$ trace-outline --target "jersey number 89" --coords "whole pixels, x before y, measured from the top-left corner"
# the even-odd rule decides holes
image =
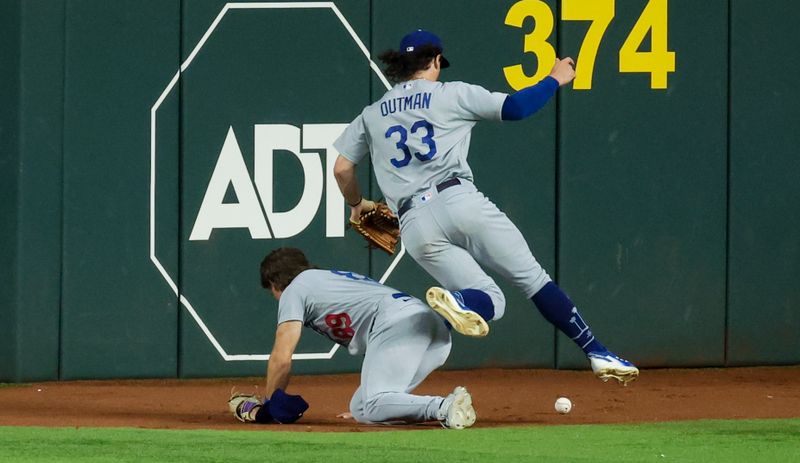
[[[350,316],[346,313],[339,313],[337,314],[330,314],[325,317],[325,323],[331,330],[333,336],[339,340],[346,341],[352,339],[355,333],[354,329],[351,327],[352,323]]]
[[[437,152],[436,145],[434,139],[434,129],[431,123],[425,120],[418,120],[412,125],[410,130],[411,134],[415,134],[421,129],[425,129],[424,137],[420,134],[421,140],[428,148],[428,152],[424,154],[417,152],[413,154],[414,157],[423,162],[431,160]],[[389,161],[397,168],[406,167],[412,159],[412,152],[407,145],[409,130],[400,125],[396,125],[389,128],[385,134],[385,138],[390,138],[396,133],[400,136],[395,145],[397,149],[403,152],[404,156],[401,160],[393,158]]]

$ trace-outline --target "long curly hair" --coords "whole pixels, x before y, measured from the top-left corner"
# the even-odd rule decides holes
[[[442,54],[442,49],[432,45],[422,45],[412,52],[399,52],[395,50],[386,50],[378,56],[381,61],[387,65],[384,71],[384,73],[388,79],[395,83],[402,82],[410,79],[416,72],[428,68],[431,62],[437,55]]]

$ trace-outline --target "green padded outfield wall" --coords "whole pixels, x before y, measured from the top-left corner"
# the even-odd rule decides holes
[[[59,337],[61,280],[62,120],[63,83],[60,74],[63,64],[63,3],[41,2],[4,2],[0,16],[3,34],[0,58],[3,79],[13,75],[19,85],[14,92],[1,98],[2,116],[16,118],[14,124],[2,124],[0,138],[10,137],[16,144],[16,149],[3,145],[0,149],[2,156],[2,227],[12,225],[9,237],[3,236],[1,248],[14,254],[15,260],[3,260],[4,286],[0,306],[1,344],[6,345],[0,355],[0,365],[10,361],[13,366],[2,375],[15,380],[53,379],[59,376]],[[16,86],[3,83],[2,88],[5,93]]]
[[[789,0],[771,2],[770,8],[762,8],[758,2],[732,2],[731,14],[730,206],[730,242],[728,300],[728,364],[735,365],[769,363],[782,364],[797,363],[800,351],[800,199],[800,96],[797,77],[800,73],[799,41],[795,25],[785,18],[800,18],[800,3]],[[778,71],[766,80],[761,70],[780,62]]]
[[[794,281],[800,272],[800,164],[797,153],[798,93],[794,1],[582,0],[258,2],[229,4],[220,0],[8,0],[0,3],[0,250],[5,278],[0,279],[0,381],[59,379],[261,375],[272,343],[277,304],[259,284],[258,265],[265,254],[278,246],[301,246],[317,264],[364,273],[419,296],[434,281],[406,255],[398,260],[369,249],[344,226],[348,212],[332,177],[333,140],[359,111],[385,91],[384,77],[368,63],[414,27],[430,28],[442,36],[452,66],[442,78],[474,83],[508,93],[540,80],[556,55],[576,57],[578,78],[535,116],[519,123],[481,123],[474,129],[470,161],[479,187],[517,223],[544,267],[569,293],[603,342],[643,366],[707,366],[800,363],[800,294]],[[579,350],[549,325],[520,293],[497,277],[508,298],[508,311],[483,341],[456,337],[448,368],[506,367],[587,368]],[[308,331],[301,342],[294,371],[308,373],[356,371],[361,361]],[[358,169],[361,183],[374,199],[381,196],[367,162]],[[763,77],[777,65],[779,74]]]
[[[20,377],[35,379],[50,379],[59,372],[59,336],[62,265],[61,255],[62,177],[63,81],[52,78],[59,75],[64,63],[63,27],[63,4],[59,2],[23,2],[21,6],[22,21],[20,81],[20,167],[18,180],[19,208],[17,277],[18,281],[17,346],[19,350],[17,373]]]
[[[617,2],[616,12],[599,47],[591,90],[562,93],[559,119],[559,280],[598,335],[622,356],[638,358],[641,365],[722,365],[724,361],[725,315],[727,35],[727,2],[722,0],[701,2],[669,1],[667,53],[674,53],[673,72],[660,75],[666,82],[666,90],[652,90],[651,74],[619,72],[625,43],[647,9],[660,18],[659,5],[667,6],[665,1],[629,0]],[[560,33],[560,51],[573,56],[586,33],[588,23],[565,22]],[[586,361],[563,336],[559,340],[559,366],[578,367]],[[655,29],[645,49],[658,48],[659,29]]]
[[[163,85],[177,65],[179,45],[179,5],[175,2],[129,0],[112,2],[68,0],[65,8],[63,182],[63,244],[60,365],[61,378],[173,376],[177,374],[178,313],[175,298],[149,258],[150,110]]]
[[[16,343],[16,321],[18,281],[15,277],[17,265],[17,237],[19,200],[17,192],[18,188],[19,142],[19,58],[20,22],[19,4],[5,2],[0,4],[0,84],[0,105],[3,109],[0,113],[0,196],[2,207],[0,217],[0,263],[5,267],[4,278],[0,278],[0,379],[16,381],[20,376],[17,370],[19,352]]]

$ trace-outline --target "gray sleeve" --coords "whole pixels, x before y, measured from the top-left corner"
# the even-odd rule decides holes
[[[278,324],[288,321],[305,321],[305,299],[303,295],[304,291],[299,291],[298,285],[290,285],[281,295],[279,302],[278,315]]]
[[[491,92],[480,86],[461,82],[450,82],[447,85],[454,94],[450,99],[455,102],[455,110],[461,119],[474,121],[481,120],[501,120],[502,108],[506,98],[509,95],[499,92]]]
[[[369,153],[369,148],[367,140],[366,130],[362,112],[348,125],[344,131],[334,143],[334,146],[341,156],[357,164]]]

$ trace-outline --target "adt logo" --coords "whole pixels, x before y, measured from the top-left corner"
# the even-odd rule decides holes
[[[338,153],[332,144],[345,128],[347,124],[304,124],[302,128],[284,124],[256,124],[254,128],[254,180],[251,179],[233,128],[229,127],[226,138],[207,188],[189,239],[193,241],[209,240],[213,229],[247,228],[253,239],[287,238],[299,234],[312,222],[318,211],[323,193],[323,182],[328,185],[325,193],[326,203],[326,237],[344,237],[344,199],[337,186],[333,173],[333,166]],[[273,173],[276,159],[288,152],[298,159],[302,168],[304,185],[301,198],[290,211],[274,212]],[[227,204],[224,200],[229,186],[233,188],[238,202]],[[320,149],[325,152],[324,165],[319,154]]]

